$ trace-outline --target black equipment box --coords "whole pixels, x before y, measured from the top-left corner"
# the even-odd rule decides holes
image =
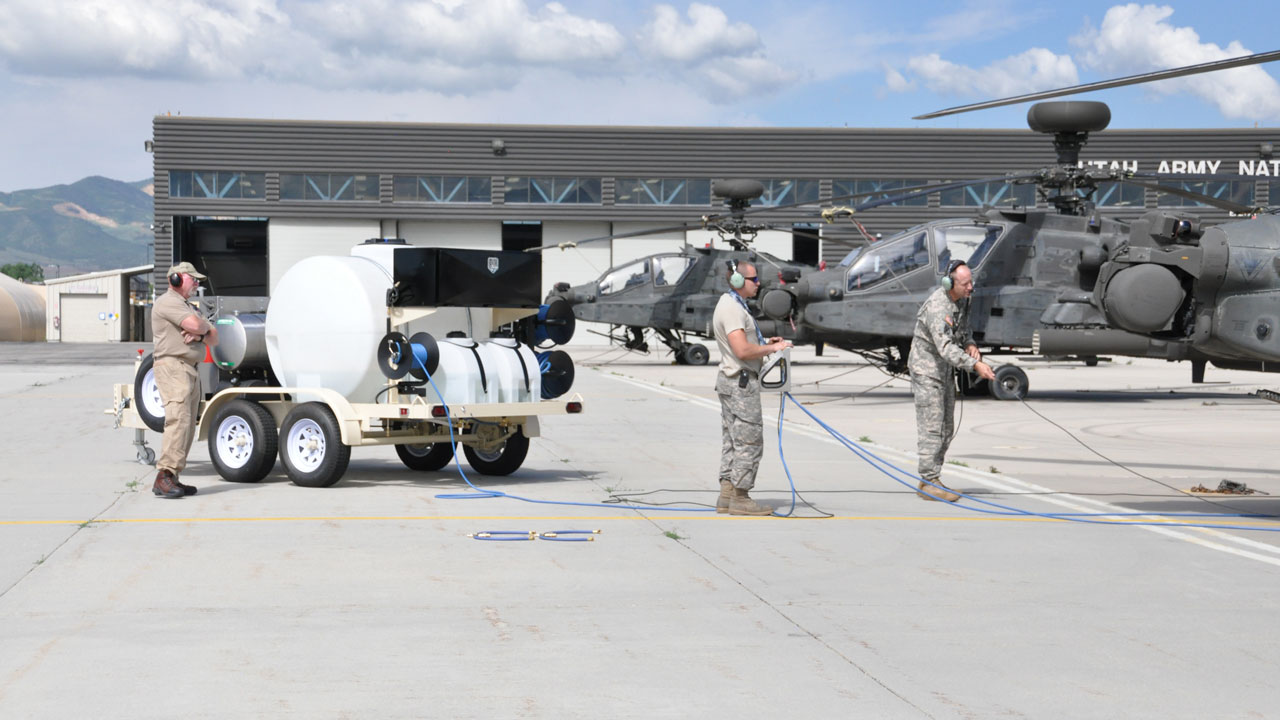
[[[509,251],[411,247],[397,248],[394,253],[393,286],[388,298],[388,305],[402,307],[412,306],[433,307],[460,306],[534,308],[541,306],[541,259],[539,255],[518,251]]]

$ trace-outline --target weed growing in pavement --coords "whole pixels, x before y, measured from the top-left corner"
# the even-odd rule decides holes
[[[681,540],[686,538],[680,536],[677,532],[673,531],[665,531],[664,535],[671,539],[676,540]]]

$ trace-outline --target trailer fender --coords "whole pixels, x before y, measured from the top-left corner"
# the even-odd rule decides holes
[[[323,388],[289,388],[257,386],[247,387],[227,388],[203,404],[197,431],[197,438],[202,439],[208,437],[204,418],[213,417],[219,407],[234,399],[241,397],[252,400],[265,396],[289,395],[293,398],[278,408],[285,411],[295,405],[309,401],[323,402],[332,411],[339,424],[341,439],[344,445],[357,446],[361,444],[361,424],[350,402],[342,395],[334,390]],[[272,414],[278,425],[282,416],[273,409]]]

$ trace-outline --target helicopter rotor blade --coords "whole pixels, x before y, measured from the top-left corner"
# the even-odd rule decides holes
[[[558,248],[562,250],[587,244],[612,240],[646,236],[663,233],[679,231],[685,231],[704,228],[703,223],[684,223],[684,224],[653,228],[648,228],[641,230],[596,237],[575,241],[570,241],[525,249],[525,252],[539,253],[545,250]]]
[[[1132,178],[1121,181],[1149,189],[1198,201],[1206,205],[1241,215],[1248,215],[1257,212],[1259,208],[1238,203],[1182,188],[1150,182],[1146,182]]]
[[[1011,182],[1019,180],[1029,180],[1039,177],[1039,173],[1031,172],[1005,175],[935,184],[930,186],[915,188],[908,192],[879,198],[861,203],[850,209],[854,212],[861,212],[885,205],[900,202],[939,191],[961,188],[998,181]]]
[[[1156,81],[1280,60],[1280,50],[1210,62],[1085,84],[1060,89],[1031,93],[1013,97],[954,107],[913,117],[914,120],[924,120],[973,111],[1087,92]]]

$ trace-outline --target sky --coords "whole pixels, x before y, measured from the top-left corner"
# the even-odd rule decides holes
[[[0,192],[72,182],[93,174],[131,181],[151,176],[151,157],[143,150],[155,115],[370,121],[612,125],[1025,128],[1026,104],[919,122],[914,115],[972,102],[1279,49],[1280,3],[1231,0],[1133,4],[1084,0],[1056,3],[997,0],[811,2],[807,0],[670,3],[616,0],[3,0],[0,4]],[[1115,128],[1280,127],[1280,62],[1080,96],[1109,103]]]

